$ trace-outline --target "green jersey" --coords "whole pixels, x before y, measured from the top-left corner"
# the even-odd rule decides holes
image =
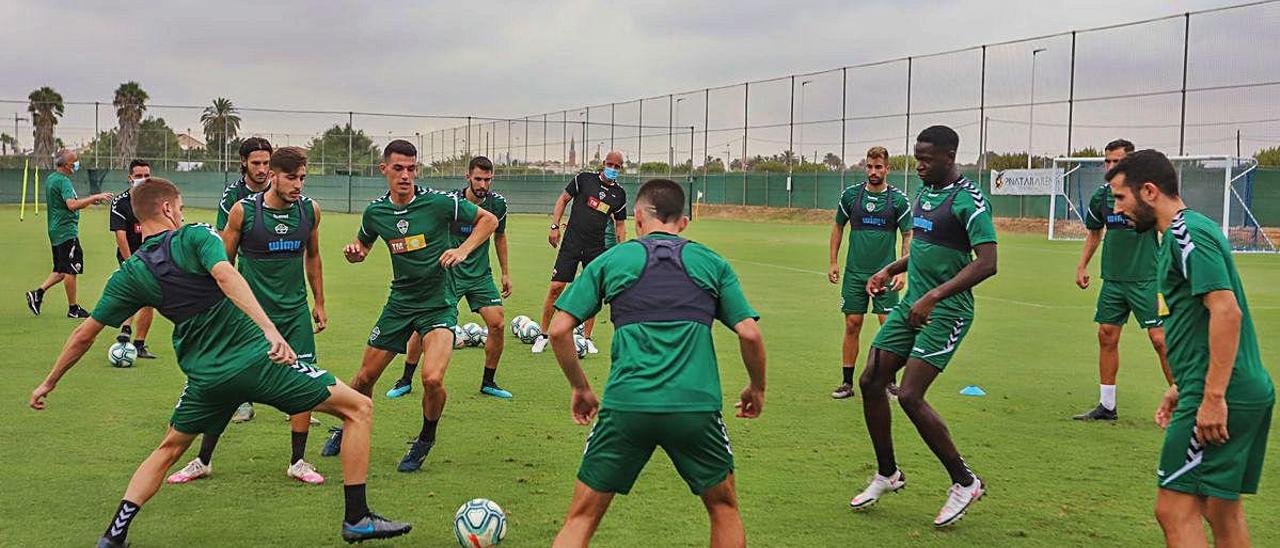
[[[215,228],[219,231],[224,230],[228,221],[230,210],[236,203],[256,193],[248,187],[243,176],[240,180],[225,188],[219,203],[215,224]],[[264,190],[270,186],[268,185]]]
[[[719,411],[723,405],[716,357],[710,325],[692,321],[642,321],[617,326],[613,335],[611,352],[612,366],[603,397],[602,408],[624,411],[668,412]],[[610,302],[635,284],[645,272],[649,257],[645,246],[639,240],[629,240],[613,247],[586,266],[581,274],[555,302],[557,308],[580,320],[595,316],[605,302]],[[730,329],[743,320],[759,317],[746,300],[735,273],[726,261],[710,249],[694,242],[687,242],[680,255],[688,279],[716,299],[715,317]],[[678,239],[671,234],[653,233],[643,239]],[[618,306],[610,308],[616,315]]]
[[[259,209],[262,194],[256,194],[240,201],[244,213],[240,231],[238,268],[254,292],[255,296],[271,318],[294,315],[308,307],[305,270],[305,253],[315,223],[314,204],[310,198],[303,196],[294,204],[283,210],[269,208],[263,203]]]
[[[480,209],[468,201],[446,193],[415,186],[415,192],[409,203],[403,206],[393,203],[389,193],[369,204],[363,213],[362,224],[356,238],[365,245],[370,247],[379,237],[384,240],[391,255],[393,274],[388,306],[404,311],[426,311],[457,307],[457,298],[454,293],[453,274],[438,263],[443,252],[453,247],[450,226],[453,222],[474,223]]]
[[[217,304],[176,324],[173,331],[173,344],[179,366],[191,383],[207,386],[220,382],[253,365],[260,364],[269,351],[269,346],[260,329],[225,296]],[[144,307],[162,308],[164,295],[156,277],[138,254],[133,254],[111,275],[92,314],[93,319],[115,328]],[[176,267],[185,274],[208,277],[215,264],[227,261],[223,242],[217,232],[207,224],[191,224],[179,228],[171,241],[170,252]],[[139,249],[140,254],[160,246],[166,232],[146,238]]]
[[[918,194],[913,212],[913,233],[908,264],[908,289],[902,305],[909,306],[926,293],[953,278],[973,260],[972,248],[980,244],[996,242],[996,233],[989,204],[978,187],[964,178],[940,189],[925,185]],[[974,310],[972,290],[965,290],[939,302],[934,311],[972,317]]]
[[[52,245],[57,245],[77,237],[80,212],[69,209],[65,201],[78,199],[78,196],[70,178],[60,172],[55,171],[46,179],[47,225],[49,238]]]
[[[1242,284],[1231,254],[1232,249],[1217,223],[1196,211],[1184,209],[1173,220],[1165,234],[1158,255],[1159,314],[1164,317],[1169,363],[1181,399],[1192,401],[1202,399],[1210,358],[1209,313],[1202,300],[1204,294],[1225,289],[1233,293],[1241,312],[1239,343],[1226,394],[1227,405],[1244,407],[1269,406],[1274,400],[1273,382],[1261,363],[1258,343]]]
[[[605,225],[604,234],[605,248],[606,250],[612,247],[618,243],[617,240],[616,230],[613,222],[607,222]]]
[[[466,283],[477,280],[492,279],[492,274],[489,255],[490,240],[486,240],[474,249],[465,261],[452,268],[452,275],[458,283]],[[505,233],[505,223],[507,212],[507,201],[502,195],[490,191],[478,206],[494,215],[499,220],[494,235]],[[462,244],[470,235],[474,225],[470,222],[456,221],[450,224],[451,247],[456,247]],[[461,201],[467,201],[464,188],[448,193]]]
[[[906,195],[893,186],[887,184],[885,190],[878,192],[867,191],[867,182],[847,187],[842,194],[835,210],[835,224],[842,226],[850,224],[849,242],[845,271],[850,274],[874,274],[897,259],[897,232],[907,233],[912,227],[911,209]]]
[[[1114,211],[1115,200],[1108,183],[1103,185],[1092,194],[1086,213],[1085,220],[1086,228],[1090,230],[1106,229],[1102,246],[1101,275],[1104,280],[1119,281],[1153,281],[1156,277],[1154,269],[1158,244],[1156,231],[1141,233],[1136,230],[1132,221],[1125,216]]]

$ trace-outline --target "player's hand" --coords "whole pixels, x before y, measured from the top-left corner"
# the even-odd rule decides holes
[[[367,255],[367,250],[358,244],[353,243],[347,245],[343,248],[343,252],[346,259],[349,263],[358,263],[363,261]]]
[[[55,386],[44,380],[32,393],[29,400],[29,406],[35,410],[42,410],[46,407],[46,403],[43,401],[46,396],[54,390]]]
[[[830,283],[834,284],[838,284],[840,279],[840,270],[838,264],[833,264],[829,266],[828,275],[828,279]]]
[[[574,422],[580,425],[589,425],[594,419],[599,409],[600,403],[596,395],[592,392],[590,388],[572,390],[571,409]]]
[[[909,312],[908,321],[912,327],[917,329],[921,328],[929,323],[929,316],[936,305],[937,301],[932,292],[927,292],[914,303]]]
[[[1171,419],[1173,411],[1176,407],[1179,396],[1176,385],[1171,385],[1164,394],[1154,416],[1155,423],[1163,429],[1167,427]]]
[[[1087,268],[1083,267],[1078,267],[1076,273],[1076,285],[1081,289],[1087,289],[1090,282],[1090,277]]]
[[[905,273],[901,273],[893,276],[892,280],[891,291],[899,291],[905,286],[906,282],[906,277]]]
[[[739,402],[734,405],[737,410],[736,417],[741,418],[758,418],[761,414],[764,402],[764,390],[755,388],[749,384],[741,393]]]
[[[105,192],[94,195],[94,203],[99,204],[108,202],[113,199],[113,194],[109,192]]]
[[[266,338],[270,345],[268,356],[271,361],[275,363],[284,365],[296,363],[297,357],[294,351],[283,337],[277,330],[273,332],[265,334]]]
[[[509,275],[504,273],[501,277],[500,284],[501,282],[501,297],[505,299],[511,295],[512,291],[512,287]]]
[[[551,229],[548,238],[549,245],[553,248],[557,248],[560,242],[561,237],[559,229]]]
[[[313,333],[317,334],[323,331],[327,326],[327,315],[324,309],[323,305],[315,305],[312,310],[312,317],[314,325]]]
[[[1216,397],[1205,396],[1199,408],[1196,418],[1196,437],[1202,444],[1207,443],[1218,445],[1225,444],[1229,439],[1229,435],[1227,425],[1228,407],[1224,397],[1220,396]]]
[[[883,294],[886,290],[885,286],[889,281],[890,277],[886,271],[882,269],[869,278],[865,288],[868,294],[875,296]]]
[[[443,268],[450,268],[466,260],[469,254],[462,251],[459,248],[447,249],[440,257],[439,262]]]

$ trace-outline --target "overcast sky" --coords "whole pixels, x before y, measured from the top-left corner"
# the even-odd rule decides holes
[[[0,99],[22,99],[39,85],[53,85],[68,100],[109,100],[116,85],[126,80],[139,80],[155,104],[203,105],[220,95],[245,106],[385,112],[519,116],[751,80],[1159,16],[1230,4],[1223,0],[1084,0],[1061,2],[986,0],[928,0],[783,2],[752,0],[728,2],[637,1],[620,3],[587,0],[484,2],[381,1],[376,3],[281,0],[268,2],[0,0],[0,72]],[[19,105],[0,104],[0,119],[22,109]]]

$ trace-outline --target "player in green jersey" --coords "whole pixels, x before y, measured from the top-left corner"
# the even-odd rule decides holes
[[[363,262],[377,238],[384,240],[391,257],[393,275],[390,294],[380,317],[370,333],[360,369],[351,382],[352,387],[369,396],[381,374],[396,355],[405,353],[411,336],[416,333],[423,338],[423,362],[420,375],[423,388],[423,426],[397,468],[402,472],[418,471],[435,442],[437,426],[442,414],[447,396],[443,381],[453,350],[458,299],[455,293],[453,268],[464,262],[472,252],[489,239],[499,223],[495,216],[465,199],[416,186],[414,181],[418,168],[416,148],[406,140],[394,140],[385,147],[380,168],[387,181],[389,192],[367,205],[355,241],[344,248],[345,259],[352,263]],[[322,457],[339,454],[343,430],[337,427],[321,451]],[[461,244],[454,245],[449,226],[459,222],[473,225],[471,233]]]
[[[38,411],[46,407],[45,400],[63,377],[91,347],[104,326],[117,326],[145,306],[152,306],[174,323],[173,347],[186,380],[163,441],[136,470],[120,503],[97,546],[101,548],[127,547],[127,531],[142,507],[162,486],[165,471],[179,459],[197,435],[222,432],[239,403],[247,400],[265,403],[292,415],[312,409],[341,418],[347,431],[343,456],[345,511],[341,534],[348,543],[407,534],[412,526],[385,519],[368,509],[365,493],[372,414],[371,401],[321,369],[297,360],[292,348],[261,307],[244,277],[228,262],[221,237],[208,224],[182,225],[182,198],[175,184],[153,177],[132,189],[132,206],[142,226],[144,244],[110,276],[92,316],[72,333],[48,376],[30,395],[29,405]]]
[[[864,414],[879,468],[867,487],[850,501],[851,508],[861,509],[874,505],[884,493],[905,487],[905,476],[898,467],[893,446],[890,408],[885,390],[899,369],[904,369],[898,401],[922,438],[947,471],[952,483],[947,500],[933,521],[936,527],[948,526],[962,518],[970,505],[984,494],[984,482],[970,470],[953,443],[943,419],[924,398],[929,388],[948,364],[970,328],[974,317],[972,288],[997,272],[996,234],[990,206],[978,187],[963,177],[955,163],[960,137],[947,126],[932,126],[919,133],[914,149],[917,172],[924,184],[916,198],[910,254],[879,270],[867,283],[867,292],[875,296],[889,289],[893,277],[905,271],[908,275],[907,295],[890,314],[874,340],[868,365],[860,377]]]
[[[254,292],[256,298],[301,360],[314,365],[318,362],[314,335],[327,327],[319,241],[320,208],[317,203],[302,194],[307,166],[305,151],[296,147],[285,147],[273,152],[270,161],[270,185],[266,191],[250,196],[232,206],[226,228],[222,233],[228,259],[234,265],[240,255],[239,270]],[[325,479],[303,458],[312,414],[308,411],[291,416],[291,455],[286,475],[307,484],[321,484]],[[219,434],[205,434],[197,457],[185,467],[168,478],[168,483],[186,483],[211,474],[211,459],[219,439]],[[305,284],[309,280],[315,302],[314,309],[308,306]]]
[[[239,149],[241,178],[224,189],[216,216],[215,227],[218,231],[223,231],[228,223],[231,208],[245,198],[266,190],[270,183],[270,159],[274,149],[268,140],[260,137],[249,137],[242,142]]]
[[[684,192],[678,183],[657,178],[641,186],[633,209],[640,238],[619,244],[592,261],[557,300],[549,334],[553,351],[572,388],[571,413],[576,424],[586,425],[597,419],[588,438],[566,520],[553,545],[557,547],[586,546],[616,493],[627,494],[657,446],[663,448],[692,492],[701,497],[711,519],[711,546],[746,546],[734,482],[734,458],[720,411],[723,403],[712,329],[716,320],[735,331],[750,380],[736,405],[738,417],[757,418],[764,404],[766,355],[755,312],[748,303],[729,263],[707,247],[677,236],[687,227]],[[612,342],[612,364],[602,403],[592,391],[577,356],[572,330],[585,319],[598,313],[607,300],[615,330]]]
[[[1169,362],[1174,378],[1155,415],[1156,423],[1167,429],[1157,472],[1158,488],[1155,511],[1169,546],[1208,546],[1202,519],[1209,522],[1216,546],[1250,546],[1250,540],[1240,495],[1256,493],[1262,469],[1275,394],[1273,382],[1261,361],[1259,347],[1244,289],[1221,225],[1187,207],[1180,196],[1177,174],[1170,160],[1155,150],[1142,150],[1129,155],[1112,167],[1106,174],[1115,203],[1114,212],[1131,218],[1138,232],[1146,234],[1157,228],[1163,233],[1156,269],[1158,311],[1167,329]]]
[[[511,393],[497,385],[494,377],[503,352],[505,334],[503,300],[511,295],[511,284],[508,267],[506,228],[507,203],[505,197],[491,190],[494,173],[493,163],[485,156],[476,156],[469,162],[466,187],[449,193],[459,199],[465,200],[493,214],[498,222],[492,239],[501,272],[501,292],[494,282],[489,256],[489,241],[485,241],[462,263],[453,268],[454,288],[458,299],[466,298],[469,308],[480,315],[487,327],[484,368],[480,390],[482,394],[504,399],[513,398]],[[421,337],[415,334],[409,342],[403,375],[387,393],[388,398],[397,398],[412,391],[412,379],[422,352]],[[474,227],[469,223],[455,222],[449,226],[453,245],[462,245]]]
[[[1158,358],[1166,381],[1172,385],[1173,380],[1166,357],[1165,338],[1161,317],[1156,314],[1155,260],[1158,244],[1155,232],[1138,233],[1128,218],[1114,211],[1114,200],[1109,186],[1104,183],[1092,195],[1085,217],[1085,225],[1088,230],[1081,258],[1076,270],[1076,285],[1085,290],[1090,284],[1088,265],[1100,242],[1102,247],[1101,285],[1094,318],[1098,326],[1100,394],[1099,402],[1093,409],[1073,417],[1077,420],[1116,420],[1116,382],[1119,365],[1118,345],[1123,327],[1131,313],[1147,332]],[[1135,148],[1128,140],[1116,139],[1105,146],[1104,168],[1110,169]]]
[[[909,249],[912,225],[910,205],[905,194],[884,179],[888,172],[888,150],[877,145],[868,150],[865,165],[868,181],[845,188],[838,202],[829,243],[829,281],[833,284],[840,283],[841,271],[838,260],[845,224],[849,225],[850,241],[844,272],[844,281],[841,294],[841,310],[845,316],[842,352],[842,382],[831,395],[835,400],[853,397],[853,374],[859,347],[860,334],[869,301],[882,326],[889,311],[898,303],[898,292],[905,284],[905,273],[894,276],[890,290],[880,295],[869,295],[866,291],[866,283],[871,275],[897,259],[895,246],[897,233],[901,233],[901,254],[905,256]],[[890,394],[896,393],[896,386],[890,385]]]

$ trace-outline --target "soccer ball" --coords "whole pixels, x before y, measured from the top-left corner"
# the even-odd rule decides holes
[[[462,505],[455,514],[454,523],[455,533],[460,546],[468,548],[485,548],[497,545],[505,538],[507,523],[505,513],[495,502],[485,499],[473,499]]]
[[[575,347],[577,352],[578,357],[581,359],[586,357],[588,353],[588,348],[586,339],[580,335],[575,335],[574,338]]]
[[[585,324],[579,324],[574,330],[574,334],[577,336],[585,336]]]
[[[521,341],[527,344],[532,344],[542,333],[539,325],[535,321],[530,320],[522,326],[517,336],[519,337]]]
[[[483,346],[487,339],[487,329],[473,322],[464,325],[462,328],[466,335],[466,344],[469,346]]]
[[[108,353],[108,361],[113,367],[122,368],[132,367],[137,357],[137,348],[132,344],[128,342],[117,342],[110,347]]]
[[[519,315],[512,319],[510,323],[511,328],[511,332],[513,336],[519,337],[520,330],[523,326],[531,321],[530,317],[523,315]]]
[[[463,327],[456,325],[452,327],[454,335],[454,349],[462,349],[466,344],[468,339],[468,335]]]

